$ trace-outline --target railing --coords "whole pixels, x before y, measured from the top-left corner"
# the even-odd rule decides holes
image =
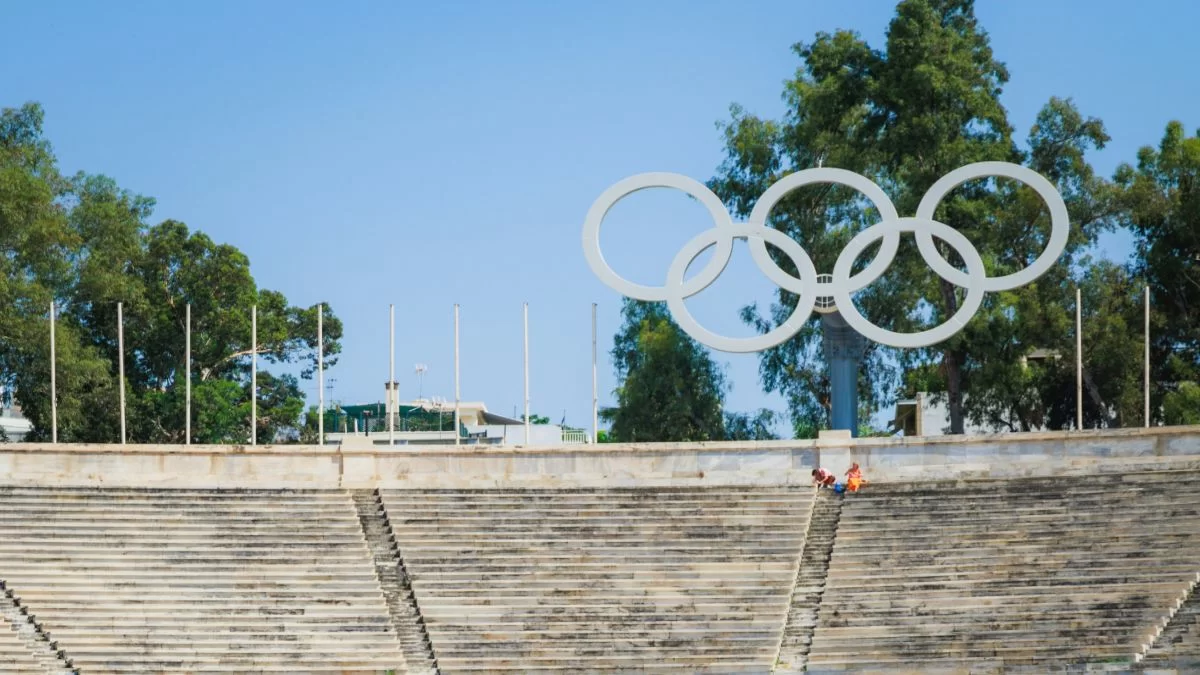
[[[565,444],[582,444],[588,442],[588,435],[586,431],[567,430],[563,430],[562,435],[562,442]]]

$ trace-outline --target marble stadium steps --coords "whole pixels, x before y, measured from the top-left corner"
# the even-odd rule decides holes
[[[404,673],[405,665],[372,562],[350,495],[340,491],[112,489],[48,489],[0,487],[0,577],[81,673],[220,672]]]
[[[823,594],[844,497],[828,489],[822,489],[817,495],[807,533],[800,567],[791,600],[778,660],[773,672],[782,673],[805,672]]]
[[[596,672],[600,671],[762,673],[769,671],[777,653],[814,493],[809,487],[730,487],[708,488],[380,491],[442,672]]]
[[[862,493],[845,497],[808,664],[815,670],[911,667],[960,667],[985,671],[1054,664],[1075,665],[1128,664],[1200,569],[1200,472],[1166,471],[1141,474],[922,484],[872,484]]]
[[[4,616],[0,614],[0,671],[6,675],[44,675],[49,672],[18,636],[16,625],[8,621]]]
[[[1142,668],[1161,672],[1200,673],[1200,597],[1193,590],[1188,599],[1170,621],[1162,633],[1150,648],[1140,664]]]

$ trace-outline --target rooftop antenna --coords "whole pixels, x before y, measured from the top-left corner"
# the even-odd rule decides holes
[[[423,395],[423,376],[427,369],[427,364],[419,363],[414,365],[414,371],[418,380],[418,400],[421,400]]]

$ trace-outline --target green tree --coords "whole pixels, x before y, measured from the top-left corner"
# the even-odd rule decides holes
[[[1200,133],[1189,138],[1180,122],[1170,122],[1158,148],[1144,147],[1138,153],[1136,166],[1121,165],[1115,179],[1124,188],[1123,202],[1128,210],[1129,225],[1135,237],[1137,250],[1132,271],[1148,283],[1152,298],[1152,412],[1157,415],[1160,408],[1167,423],[1177,424],[1196,419],[1197,397],[1194,383],[1200,382]]]
[[[530,415],[530,423],[534,425],[547,425],[550,421],[548,417],[539,415],[535,413]],[[523,413],[520,418],[523,423],[525,420],[525,416]]]
[[[623,324],[614,338],[614,346],[611,353],[619,383],[616,393],[618,405],[601,413],[612,425],[608,436],[615,442],[701,441],[720,440],[724,438],[722,409],[725,387],[724,375],[701,346],[684,333],[669,317],[665,305],[625,299],[622,309]]]
[[[0,250],[0,371],[6,385],[16,388],[16,400],[35,425],[29,439],[50,438],[49,369],[49,307],[70,284],[71,269],[70,256],[78,247],[78,241],[68,222],[70,181],[61,175],[49,143],[42,135],[43,110],[33,103],[17,108],[0,110]],[[109,383],[104,365],[93,351],[79,347],[76,331],[64,324],[56,333],[62,376],[58,384],[60,390],[76,394],[60,397],[59,418],[66,425],[76,425],[96,404],[95,397],[108,401],[106,393],[116,393]]]
[[[1109,140],[1099,120],[1084,118],[1069,101],[1053,98],[1040,112],[1029,135],[1025,164],[1050,180],[1065,199],[1072,227],[1064,256],[1036,282],[999,293],[988,293],[977,316],[960,335],[964,400],[963,415],[977,425],[1016,431],[1074,426],[1074,413],[1066,417],[1050,412],[1075,399],[1073,386],[1065,398],[1062,386],[1070,360],[1042,359],[1030,364],[1030,357],[1040,354],[1074,354],[1074,290],[1080,286],[1084,293],[1085,339],[1091,351],[1085,357],[1085,426],[1113,426],[1129,422],[1128,414],[1114,413],[1116,399],[1128,396],[1126,376],[1118,378],[1110,364],[1090,359],[1106,351],[1120,351],[1132,345],[1123,329],[1129,320],[1130,280],[1120,267],[1085,255],[1100,232],[1113,226],[1119,209],[1113,185],[1096,176],[1085,156],[1089,149],[1102,147]],[[1029,235],[1047,230],[1045,208],[1038,195],[1009,183],[989,195],[966,195],[950,200],[944,218],[981,244],[990,276],[1011,273],[1033,261],[1043,250],[1044,238]],[[936,362],[936,349],[912,355],[926,363]],[[945,360],[938,364],[944,376]]]
[[[1200,384],[1193,382],[1182,382],[1164,397],[1164,420],[1166,424],[1175,425],[1200,425]]]
[[[763,409],[750,413],[722,411],[729,386],[723,370],[713,361],[707,350],[680,329],[670,317],[666,305],[626,299],[622,308],[623,324],[615,336],[612,356],[618,381],[617,405],[600,411],[601,418],[611,423],[611,429],[598,434],[599,442],[635,442],[749,440],[767,440],[777,438],[773,428],[780,417],[774,411]]]
[[[916,385],[937,387],[947,397],[952,432],[962,433],[967,416],[995,415],[993,408],[968,409],[967,384],[993,387],[987,376],[1010,376],[985,370],[991,358],[1045,348],[1061,318],[1043,300],[1067,298],[1077,256],[1112,219],[1111,187],[1094,175],[1083,154],[1108,141],[1100,121],[1082,117],[1069,101],[1052,99],[1040,114],[1024,151],[1017,147],[999,96],[1009,73],[993,56],[986,32],[977,24],[971,0],[906,0],[898,5],[883,50],[874,49],[853,32],[819,33],[813,42],[793,47],[803,63],[783,91],[788,110],[783,121],[763,120],[733,105],[731,120],[723,126],[726,157],[710,185],[734,211],[746,216],[767,187],[789,173],[823,164],[864,174],[886,189],[901,215],[912,215],[925,191],[947,172],[969,163],[988,160],[1024,163],[1046,175],[1064,192],[1073,225],[1067,252],[1053,272],[1025,289],[989,294],[978,316],[965,331],[931,348],[905,351],[869,346],[860,378],[860,396],[875,410],[887,399]],[[1039,254],[1048,235],[1048,213],[1036,193],[1012,180],[972,181],[946,195],[934,217],[966,235],[980,251],[989,275],[1000,276],[1026,266]],[[943,322],[960,308],[965,291],[931,273],[908,236],[884,276],[855,295],[858,309],[876,324],[893,331],[914,332]],[[880,216],[860,194],[839,186],[820,185],[795,191],[774,207],[768,223],[797,240],[810,253],[819,271],[828,271],[849,239]],[[807,435],[827,424],[829,392],[819,322],[811,320],[796,338],[760,355],[760,375],[765,388],[785,395],[796,433]],[[798,300],[782,289],[766,315],[751,305],[742,317],[762,333],[784,321]],[[942,256],[961,269],[961,259],[943,242],[936,242]],[[784,270],[795,275],[794,265],[776,250],[771,255]],[[879,250],[876,244],[854,265],[857,272]],[[987,400],[994,409],[1012,402]],[[1013,395],[1025,396],[1023,387],[1013,386]]]
[[[774,440],[778,438],[774,428],[779,419],[778,413],[769,409],[762,408],[754,413],[726,412],[724,419],[724,440],[735,441],[743,441]]]
[[[316,308],[291,307],[281,293],[256,287],[247,257],[233,246],[222,245],[174,220],[149,227],[154,201],[124,190],[108,177],[81,174],[66,180],[58,174],[50,147],[42,133],[40,107],[33,104],[0,113],[0,242],[9,255],[0,257],[0,300],[5,301],[0,313],[0,368],[34,427],[32,439],[50,438],[48,311],[51,299],[57,302],[56,342],[59,440],[109,442],[119,438],[117,302],[123,302],[128,436],[134,442],[183,442],[185,425],[184,360],[187,305],[192,307],[193,441],[236,444],[249,440],[251,335],[251,307],[258,305],[258,356],[262,365],[296,364],[301,378],[311,378],[317,357]],[[259,371],[257,438],[269,443],[281,429],[297,428],[304,403],[297,376]],[[342,326],[335,314],[326,307],[323,348],[327,366],[335,366]]]
[[[317,406],[309,406],[305,413],[302,425],[298,430],[297,442],[303,444],[316,445],[320,439],[319,430],[319,410]]]

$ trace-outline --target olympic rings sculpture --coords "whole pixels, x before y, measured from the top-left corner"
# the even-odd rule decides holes
[[[939,343],[959,332],[976,313],[986,292],[1007,290],[1030,283],[1051,268],[1065,249],[1069,233],[1069,217],[1063,198],[1051,182],[1028,168],[1005,162],[980,162],[961,167],[938,180],[924,195],[914,217],[900,217],[893,203],[878,185],[860,174],[836,168],[812,168],[793,173],[773,184],[757,202],[746,222],[736,224],[720,199],[702,183],[675,173],[644,173],[621,180],[602,193],[589,210],[583,228],[583,248],[588,264],[603,283],[626,296],[643,301],[666,301],[678,325],[698,341],[720,351],[740,353],[763,351],[792,338],[809,318],[818,298],[832,297],[846,322],[869,340],[894,347],[915,348]],[[1052,229],[1044,252],[1026,268],[1005,276],[989,277],[974,245],[958,231],[932,218],[939,203],[951,190],[968,180],[994,176],[1015,178],[1035,190],[1048,206]],[[669,267],[665,286],[644,286],[630,282],[617,274],[606,262],[599,246],[600,225],[609,210],[621,199],[637,191],[656,187],[674,188],[695,197],[710,213],[716,227],[701,233],[684,245]],[[850,296],[879,278],[894,260],[903,232],[913,232],[922,257],[938,276],[966,290],[965,300],[956,313],[939,326],[915,333],[898,333],[874,325],[857,310]],[[755,263],[771,281],[800,297],[795,309],[784,323],[767,333],[747,338],[732,338],[710,332],[696,321],[683,302],[713,284],[731,260],[734,239],[747,239]],[[795,240],[766,224],[770,211],[787,193],[809,184],[839,184],[860,191],[876,208],[883,219],[854,236],[836,260],[830,282],[821,282],[810,256]],[[776,265],[767,251],[768,242],[779,249],[794,262],[800,276],[795,278]],[[877,240],[883,240],[878,254],[864,270],[852,275],[851,267],[859,255]],[[934,236],[950,245],[965,262],[965,273],[942,258],[934,243]],[[710,262],[691,279],[684,279],[688,268],[704,250],[716,247]]]

